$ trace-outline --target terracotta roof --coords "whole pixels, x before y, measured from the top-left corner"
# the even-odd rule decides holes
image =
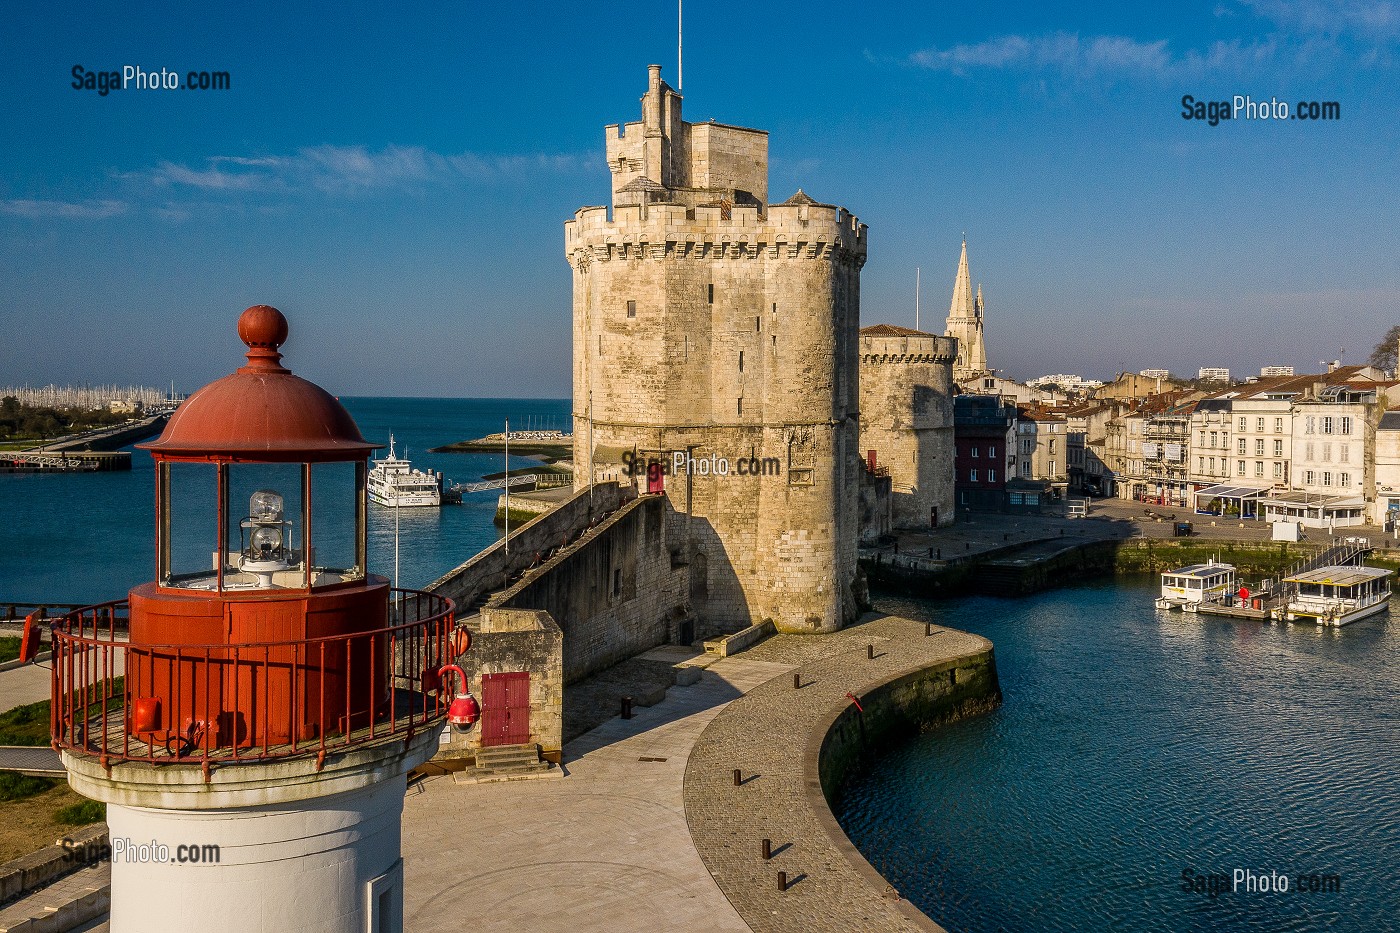
[[[939,335],[896,325],[884,324],[878,324],[862,328],[859,332],[860,336],[871,337],[934,337]]]

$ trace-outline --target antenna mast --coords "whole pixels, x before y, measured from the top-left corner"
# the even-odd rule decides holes
[[[677,74],[677,92],[681,92],[683,84],[682,76],[682,48],[683,14],[683,0],[678,0],[678,51]]]
[[[920,298],[920,268],[916,266],[916,281],[915,324],[915,330],[919,330]]]

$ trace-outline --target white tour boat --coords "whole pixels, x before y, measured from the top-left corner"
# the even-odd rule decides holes
[[[1371,567],[1332,565],[1311,570],[1286,578],[1284,583],[1295,590],[1281,613],[1288,621],[1314,620],[1320,625],[1341,626],[1387,610],[1391,593],[1389,579],[1393,571]]]
[[[1210,559],[1206,564],[1192,565],[1162,573],[1160,594],[1154,603],[1158,609],[1167,610],[1179,608],[1188,612],[1195,612],[1201,602],[1218,600],[1237,591],[1235,566]]]
[[[409,459],[396,457],[394,437],[391,433],[387,457],[373,460],[367,479],[367,490],[369,499],[377,504],[389,507],[440,506],[442,502],[442,478],[437,474],[412,468]]]

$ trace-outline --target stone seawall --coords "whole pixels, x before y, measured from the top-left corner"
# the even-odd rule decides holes
[[[915,735],[969,716],[990,712],[1002,703],[993,648],[979,654],[953,659],[896,675],[869,685],[856,695],[861,708],[852,703],[832,712],[816,729],[807,753],[809,783],[815,777],[826,802],[837,803],[844,783],[892,746]]]
[[[837,794],[843,780],[893,742],[943,722],[995,708],[1001,702],[992,644],[980,636],[897,617],[872,615],[850,629],[822,638],[781,634],[751,648],[739,658],[798,661],[796,667],[731,702],[703,732],[691,753],[685,777],[685,811],[695,845],[717,884],[754,933],[824,930],[933,931],[941,929],[891,887],[854,847],[831,813],[827,793]],[[762,839],[771,841],[771,858],[762,857]]]
[[[1261,541],[1153,539],[1137,538],[1122,540],[1104,540],[1067,544],[1061,538],[1018,544],[946,563],[917,556],[882,553],[860,559],[872,588],[924,598],[954,597],[974,593],[1019,596],[1104,576],[1153,574],[1212,559],[1234,565],[1242,577],[1253,579],[1279,575],[1298,562],[1320,551],[1325,545]],[[1397,569],[1400,565],[1400,550],[1378,550],[1367,559],[1367,565]]]

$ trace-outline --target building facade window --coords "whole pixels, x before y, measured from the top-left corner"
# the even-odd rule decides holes
[[[1315,471],[1309,470],[1305,472],[1305,485],[1313,485],[1315,482]]]
[[[1240,454],[1247,454],[1247,440],[1243,438],[1238,439],[1237,452]]]
[[[1254,475],[1257,477],[1264,477],[1264,463],[1261,461],[1256,461],[1255,464]]]
[[[1332,473],[1329,471],[1322,471],[1322,486],[1332,486]]]
[[[1339,445],[1339,461],[1344,463],[1349,462],[1349,453],[1350,445],[1345,443]]]
[[[1239,418],[1239,430],[1243,431],[1247,430],[1247,419],[1244,415]]]
[[[1280,439],[1275,439],[1273,445],[1273,456],[1278,457],[1283,456],[1283,441]]]
[[[1275,479],[1281,479],[1283,475],[1283,466],[1282,462],[1275,461],[1273,465],[1273,475]]]
[[[707,303],[712,304],[714,303],[714,284],[707,284]]]
[[[1352,419],[1350,416],[1342,416],[1340,419],[1340,434],[1351,434]]]
[[[989,446],[987,450],[987,456],[990,458],[996,458],[996,446]]]
[[[1262,417],[1258,417],[1256,420],[1256,430],[1259,432],[1263,432],[1265,429],[1265,419]]]
[[[1056,473],[1056,463],[1053,459],[1048,462],[1048,473],[1052,478]]]
[[[1347,487],[1350,485],[1350,477],[1348,473],[1340,473],[1338,477],[1338,486]]]
[[[989,469],[988,472],[987,481],[990,483],[996,483],[996,469]]]
[[[1237,463],[1237,476],[1246,476],[1246,466],[1244,460],[1238,460]]]
[[[1311,434],[1315,433],[1315,416],[1305,416],[1305,434]]]
[[[1274,429],[1275,433],[1281,433],[1283,430],[1284,419],[1280,417],[1274,418]]]
[[[978,475],[978,471],[974,468],[969,471],[969,482],[977,482]]]
[[[1261,438],[1257,438],[1255,444],[1255,456],[1263,456],[1265,451],[1265,441]]]
[[[1334,418],[1331,416],[1323,416],[1321,420],[1321,433],[1326,434],[1333,434]]]
[[[628,300],[626,304],[627,317],[632,318],[636,317],[636,300]]]

